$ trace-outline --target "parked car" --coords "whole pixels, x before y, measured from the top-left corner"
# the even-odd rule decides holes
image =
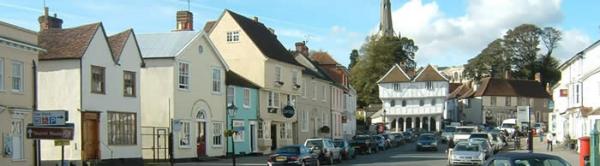
[[[392,143],[393,141],[397,147],[398,146],[406,143],[406,141],[404,137],[403,133],[392,133],[390,134],[393,135]]]
[[[485,155],[486,155],[484,151],[482,151],[482,148],[480,144],[473,144],[469,142],[465,141],[457,142],[453,149],[449,151],[448,161],[448,165],[452,166],[455,165],[480,165],[484,163],[485,159]]]
[[[336,161],[341,161],[342,157],[341,156],[340,149],[336,148],[335,147],[332,140],[328,138],[317,138],[315,139],[307,139],[304,144],[307,147],[314,153],[315,153],[319,155],[319,160],[326,163],[333,164],[335,160]]]
[[[516,125],[516,119],[504,119],[500,127],[499,128],[500,130],[507,131],[509,135],[512,135],[514,132],[515,131],[514,128]]]
[[[453,139],[454,132],[456,131],[456,127],[454,126],[449,126],[445,127],[442,133],[441,137],[441,141],[444,143],[451,139]]]
[[[475,126],[458,126],[460,127],[456,127],[456,130],[453,136],[453,141],[456,142],[463,141],[467,141],[472,133],[477,131],[477,127]]]
[[[382,151],[385,151],[387,146],[386,147],[386,142],[384,137],[380,135],[374,135],[372,136],[375,141],[376,141],[378,149]]]
[[[561,158],[557,156],[545,154],[535,153],[526,153],[509,152],[505,153],[501,153],[494,156],[488,159],[482,166],[495,166],[499,165],[504,166],[524,166],[522,165],[531,166],[538,166],[536,165],[545,166],[549,165],[556,166],[572,166],[568,162]]]
[[[437,141],[437,139],[435,135],[430,133],[422,133],[417,140],[416,150],[419,151],[423,150],[424,149],[432,149],[436,151],[438,150]]]
[[[494,155],[494,151],[490,143],[487,139],[479,138],[473,138],[468,141],[474,144],[480,144],[482,148],[482,149],[486,154],[485,160],[486,159]]]
[[[267,160],[267,165],[272,166],[277,166],[282,165],[280,166],[299,165],[311,165],[318,166],[320,165],[319,156],[311,152],[306,146],[302,145],[288,145],[290,146],[285,146],[276,150],[274,154],[270,155]]]
[[[482,138],[488,140],[490,142],[492,142],[493,137],[492,136],[490,133],[485,133],[479,132],[477,133],[473,133],[469,136],[469,140],[473,138]]]
[[[414,141],[414,137],[412,133],[409,131],[405,132],[403,132],[404,138],[406,143],[407,142],[412,142]]]
[[[501,139],[500,135],[496,133],[492,133],[491,136],[492,134],[492,139],[491,143],[493,147],[495,152],[497,152],[501,151],[504,146],[505,146],[505,142]]]
[[[333,141],[335,147],[340,149],[341,154],[343,159],[353,159],[356,157],[356,153],[354,148],[351,146],[350,145],[347,140],[343,139],[334,139],[334,143]]]
[[[358,135],[353,137],[353,141],[351,143],[352,147],[357,150],[357,152],[364,154],[367,153],[377,153],[378,151],[378,147],[377,143],[375,139],[369,135]]]

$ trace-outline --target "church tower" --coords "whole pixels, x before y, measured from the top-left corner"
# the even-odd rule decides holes
[[[381,4],[380,25],[378,35],[381,36],[394,36],[395,34],[393,28],[393,26],[391,14],[391,4],[390,0],[382,0],[381,3]]]

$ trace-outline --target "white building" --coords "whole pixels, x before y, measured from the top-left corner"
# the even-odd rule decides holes
[[[409,128],[418,128],[427,131],[440,131],[441,127],[441,123],[445,109],[445,100],[448,94],[449,83],[447,79],[434,67],[430,65],[419,71],[416,76],[409,76],[399,65],[395,65],[378,81],[379,87],[379,96],[383,104],[382,110],[372,118],[373,123],[384,121],[389,128],[394,131],[404,131]]]
[[[600,102],[596,102],[600,95],[600,68],[597,63],[600,62],[600,40],[590,46],[572,57],[559,66],[561,73],[561,79],[553,88],[554,109],[549,119],[549,123],[550,131],[555,132],[557,141],[563,142],[566,136],[571,139],[576,139],[584,136],[588,136],[595,123],[598,124],[597,120],[600,119]]]
[[[87,162],[110,165],[142,165],[140,126],[141,119],[140,110],[140,70],[144,63],[141,57],[133,30],[129,30],[107,37],[102,23],[96,23],[65,29],[61,28],[62,20],[48,16],[46,11],[46,16],[40,17],[41,31],[39,35],[39,45],[48,51],[39,55],[38,83],[38,105],[40,110],[67,110],[69,115],[69,123],[73,123],[75,136],[69,145],[65,146],[64,159],[76,165],[82,165]],[[61,149],[51,140],[42,140],[41,145],[41,156],[42,164],[53,165],[61,160]]]
[[[173,143],[167,146],[173,147],[173,158],[177,161],[188,161],[200,157],[207,157],[224,156],[226,151],[226,138],[223,133],[227,129],[226,118],[226,92],[225,75],[228,68],[224,61],[207,35],[203,31],[197,32],[191,27],[192,13],[188,11],[177,11],[177,27],[176,31],[163,33],[139,34],[140,49],[146,62],[146,68],[142,70],[141,78],[143,83],[142,88],[142,127],[144,147],[165,147],[164,135],[159,136],[164,139],[154,141],[152,137],[159,137],[153,133],[168,132],[173,132]],[[144,150],[144,159],[151,159],[165,156],[164,150],[149,150]]]
[[[349,90],[348,88],[346,93],[345,91],[344,98],[344,109],[342,122],[343,126],[343,134],[344,138],[349,139],[350,139],[357,134],[356,129],[357,131],[356,124],[356,120],[357,100],[358,96],[356,90],[351,86],[349,86]]]

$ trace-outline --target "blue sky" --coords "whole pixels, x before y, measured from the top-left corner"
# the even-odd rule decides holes
[[[417,55],[417,62],[420,66],[431,64],[443,66],[464,64],[482,50],[488,43],[502,35],[506,30],[523,23],[531,23],[541,26],[553,26],[563,31],[564,39],[555,55],[562,59],[567,58],[599,39],[600,31],[600,11],[593,8],[600,6],[600,0],[572,0],[568,1],[554,0],[392,0],[394,27],[397,33],[415,40],[420,49]],[[379,19],[379,0],[299,0],[295,1],[285,0],[191,0],[191,11],[194,12],[195,29],[200,30],[206,21],[217,19],[224,9],[229,9],[249,17],[258,16],[260,21],[274,29],[280,40],[287,48],[293,48],[294,42],[307,40],[311,50],[322,50],[331,53],[340,64],[347,65],[349,61],[348,55],[352,49],[359,48],[367,36],[376,31]],[[187,0],[128,0],[124,1],[112,0],[47,0],[46,4],[50,7],[50,14],[55,13],[65,21],[63,27],[70,27],[102,21],[109,35],[132,27],[138,33],[165,32],[172,30],[175,25],[175,11],[187,8]],[[43,0],[27,1],[0,0],[0,20],[34,30],[38,30],[37,17],[42,14]]]

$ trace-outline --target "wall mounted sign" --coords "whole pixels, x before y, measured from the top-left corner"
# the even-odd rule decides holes
[[[295,114],[295,110],[293,106],[288,105],[284,107],[282,111],[283,116],[287,118],[290,118],[294,116]]]

